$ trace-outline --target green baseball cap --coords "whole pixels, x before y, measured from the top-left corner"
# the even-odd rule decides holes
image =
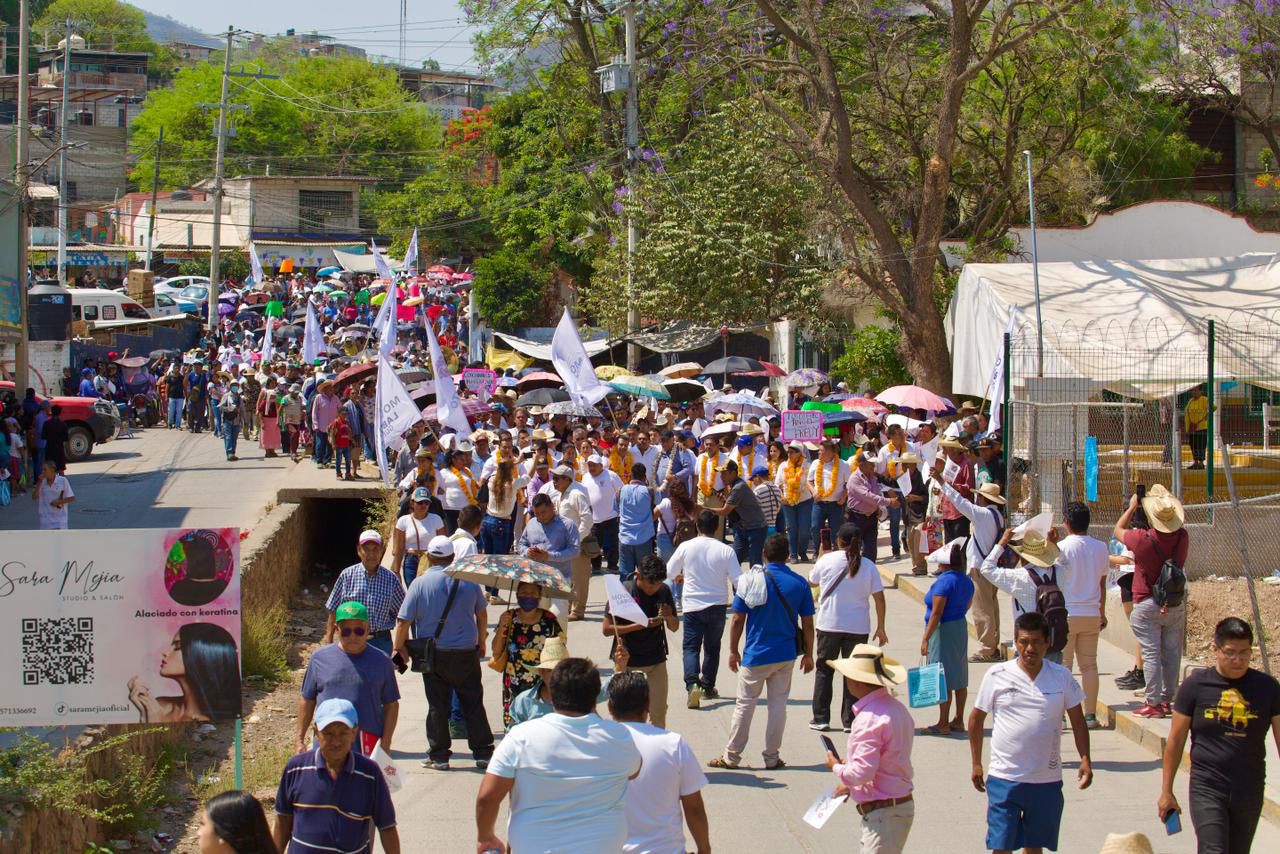
[[[340,622],[346,620],[359,620],[368,622],[369,618],[366,606],[360,602],[356,601],[347,601],[338,606],[335,613],[335,621]]]

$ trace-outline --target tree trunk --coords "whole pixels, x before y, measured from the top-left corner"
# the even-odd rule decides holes
[[[943,396],[949,395],[952,387],[952,367],[943,320],[930,300],[927,305],[918,307],[911,315],[900,319],[903,341],[903,356],[905,365],[917,384]],[[957,342],[957,346],[964,346],[964,342]]]

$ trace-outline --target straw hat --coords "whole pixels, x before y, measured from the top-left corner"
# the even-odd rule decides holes
[[[757,424],[748,422],[743,424],[739,432],[743,435],[748,436],[762,435],[763,431]]]
[[[952,437],[943,438],[939,443],[939,447],[954,450],[964,450],[966,446],[956,439]]]
[[[1037,530],[1027,530],[1021,541],[1010,543],[1010,547],[1024,560],[1038,567],[1047,568],[1053,566],[1060,553],[1058,546],[1049,540]]]
[[[1099,854],[1154,854],[1154,849],[1149,839],[1143,833],[1133,832],[1124,834],[1114,833],[1109,833],[1106,838]]]
[[[533,669],[543,671],[550,671],[561,661],[570,657],[567,647],[567,643],[563,635],[546,639],[542,648],[539,660]]]
[[[918,455],[913,452],[907,452],[900,455],[896,461],[900,464],[920,464],[921,461]]]
[[[719,412],[714,415],[713,420],[718,423],[732,422],[736,420],[735,416],[729,412]]]
[[[990,502],[1003,505],[1006,500],[1002,497],[999,485],[993,482],[989,482],[983,484],[977,488],[976,494],[981,496]]]
[[[885,656],[880,647],[869,644],[857,644],[848,658],[826,660],[829,666],[847,678],[864,683],[886,686],[900,685],[907,680],[907,669],[895,659]]]
[[[1157,484],[1149,488],[1141,502],[1142,508],[1150,524],[1158,531],[1166,533],[1173,533],[1179,530],[1185,522],[1185,513],[1182,503],[1162,485]]]

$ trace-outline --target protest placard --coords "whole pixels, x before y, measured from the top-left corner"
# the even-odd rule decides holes
[[[610,575],[604,575],[609,611],[614,617],[624,619],[633,623],[648,625],[649,619],[640,606],[626,589],[618,576]]]
[[[0,725],[18,727],[234,719],[240,715],[240,546],[238,529],[18,531],[5,533],[5,555],[0,564],[0,677],[7,690],[0,708]]]
[[[467,368],[462,371],[462,379],[463,385],[474,393],[484,393],[490,396],[497,388],[497,374],[493,369],[475,368]]]
[[[811,442],[821,442],[823,438],[824,413],[816,410],[783,410],[781,418],[781,441],[786,442],[792,441]]]

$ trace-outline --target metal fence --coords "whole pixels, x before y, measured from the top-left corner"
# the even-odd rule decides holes
[[[1270,420],[1273,402],[1280,417],[1280,362],[1258,356],[1280,352],[1280,331],[1217,327],[1213,324],[1174,335],[1164,329],[1117,323],[1105,329],[1046,331],[1043,355],[1033,329],[1024,327],[1006,338],[1007,400],[1003,423],[1011,514],[1018,519],[1051,508],[1060,520],[1064,503],[1077,499],[1091,506],[1096,536],[1105,539],[1138,484],[1165,486],[1183,501],[1193,544],[1187,567],[1191,578],[1269,576],[1280,566],[1280,442]],[[1196,386],[1203,388],[1213,415],[1203,437],[1203,468],[1196,466],[1189,434],[1184,428],[1186,407]],[[1229,461],[1243,538],[1238,534],[1223,464]],[[1246,541],[1247,566],[1241,558],[1240,539]]]

